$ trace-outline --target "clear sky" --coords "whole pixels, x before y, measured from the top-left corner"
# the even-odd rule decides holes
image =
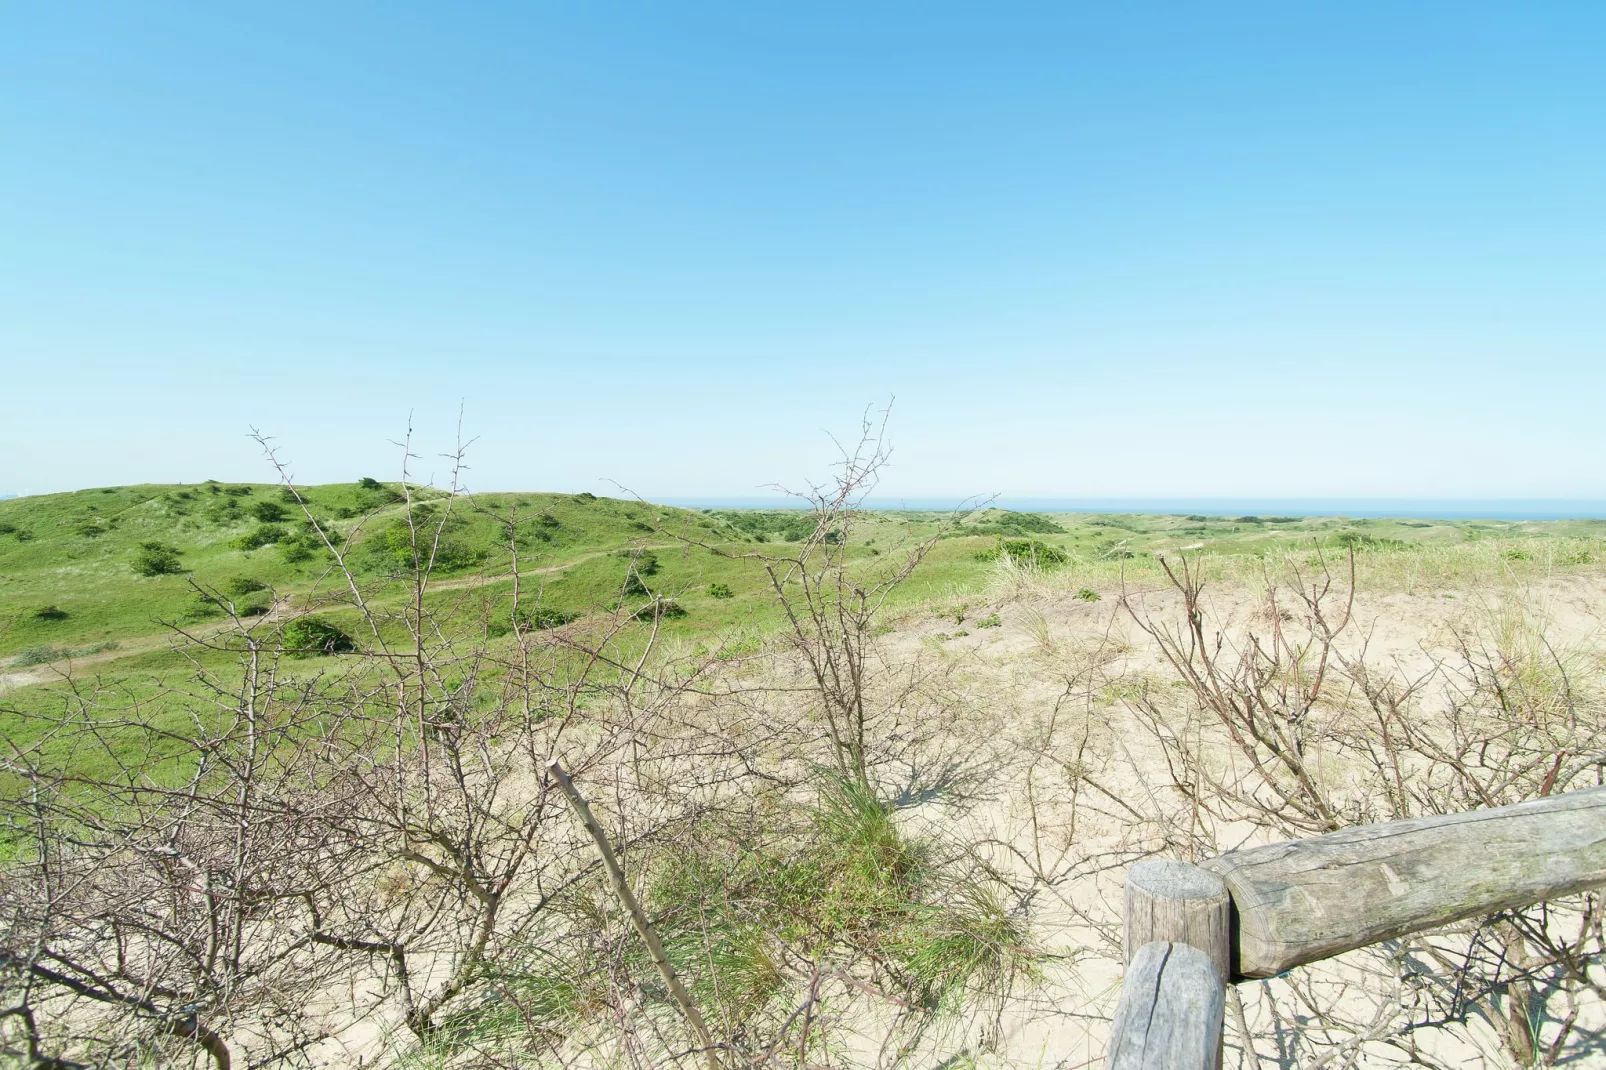
[[[246,435],[253,425],[277,437],[305,481],[395,476],[395,439],[414,413],[424,475],[439,474],[462,405],[476,489],[608,490],[610,479],[648,496],[747,495],[818,472],[864,406],[896,395],[889,494],[1606,497],[1606,5],[1592,3],[840,4],[45,4],[0,5],[0,493],[145,481],[271,478]]]

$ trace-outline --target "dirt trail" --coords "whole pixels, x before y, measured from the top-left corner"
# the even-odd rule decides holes
[[[84,666],[99,665],[159,650],[179,639],[174,631],[168,630],[157,634],[116,640],[116,649],[58,660],[0,674],[0,694],[23,687],[64,679],[69,673]],[[483,574],[431,582],[428,589],[432,592],[468,589],[498,583],[512,582],[512,574],[488,575]],[[559,573],[585,562],[611,554],[615,550],[598,550],[585,553],[563,563],[521,570],[518,574],[519,579]],[[204,638],[219,634],[231,626],[226,623],[193,630],[189,633]],[[271,622],[283,615],[283,607],[277,603],[261,620]],[[665,549],[670,545],[644,547],[642,549]]]

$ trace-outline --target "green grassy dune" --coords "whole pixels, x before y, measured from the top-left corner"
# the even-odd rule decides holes
[[[436,558],[424,602],[444,633],[510,649],[515,564],[522,626],[547,629],[668,598],[676,608],[657,630],[671,649],[747,652],[783,623],[759,555],[784,556],[814,529],[811,514],[798,511],[688,510],[582,494],[482,494],[449,501],[437,490],[384,485],[367,481],[305,488],[216,483],[103,488],[0,502],[0,739],[16,747],[51,739],[52,726],[87,709],[98,720],[128,710],[157,725],[207,716],[210,699],[192,683],[198,671],[238,674],[236,653],[181,641],[225,627],[227,603],[258,633],[270,634],[307,615],[347,631],[360,653],[291,661],[283,672],[367,671],[362,654],[378,642],[352,604],[348,581],[318,531],[338,549],[372,610],[385,643],[406,645],[402,611],[417,594],[409,514]],[[1197,554],[1217,576],[1251,578],[1270,563],[1316,564],[1355,552],[1362,586],[1392,590],[1468,589],[1501,578],[1534,576],[1606,563],[1606,521],[1524,522],[1015,513],[991,508],[961,517],[929,512],[876,512],[854,516],[844,549],[851,567],[872,575],[902,560],[904,551],[935,537],[931,552],[890,603],[893,612],[982,619],[1002,580],[1042,574],[1069,596],[1114,597],[1122,585],[1160,582],[1160,555]],[[613,639],[620,654],[640,650],[651,625],[636,622]],[[111,761],[62,753],[63,763]]]
[[[248,616],[273,602],[292,613],[344,594],[347,584],[311,523],[324,531],[378,604],[409,597],[414,549],[400,487],[366,482],[298,488],[299,500],[279,486],[217,483],[115,487],[0,501],[0,669],[88,656],[107,668],[148,670],[168,656],[163,636],[225,619],[221,599]],[[636,572],[640,587],[674,600],[686,612],[668,623],[673,633],[695,634],[771,620],[771,598],[758,563],[719,556],[702,546],[740,554],[804,538],[813,527],[809,513],[783,511],[694,511],[584,495],[529,493],[459,497],[435,552],[432,601],[436,607],[494,622],[511,606],[511,574],[516,554],[524,605],[543,607],[543,622],[572,619],[618,602]],[[1548,566],[1590,563],[1606,530],[1604,521],[1512,522],[1070,514],[1047,516],[987,510],[959,519],[936,513],[868,513],[855,524],[849,553],[867,563],[937,533],[943,538],[903,593],[903,600],[958,595],[981,589],[1000,552],[1021,562],[1075,569],[1103,583],[1153,572],[1156,551],[1250,560],[1315,549],[1422,560],[1497,546],[1500,559],[1513,564],[1540,559]],[[426,530],[445,506],[440,491],[413,488],[415,524]]]

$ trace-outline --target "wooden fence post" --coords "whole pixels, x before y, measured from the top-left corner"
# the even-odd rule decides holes
[[[1147,860],[1134,864],[1128,871],[1125,888],[1124,929],[1124,952],[1129,972],[1123,995],[1124,1004],[1133,988],[1138,954],[1154,944],[1185,945],[1199,951],[1213,969],[1215,995],[1205,1002],[1214,1005],[1214,1025],[1204,1018],[1197,1023],[1198,1029],[1211,1029],[1212,1066],[1220,1067],[1222,1043],[1221,1016],[1226,982],[1232,975],[1231,898],[1220,876],[1190,864],[1173,860]],[[1204,983],[1205,979],[1196,968],[1181,965],[1189,956],[1178,959],[1174,952],[1169,959],[1163,957],[1154,964],[1156,982],[1163,977],[1165,963],[1173,973],[1184,969],[1189,987]],[[1202,1013],[1209,1008],[1198,1001],[1206,997],[1191,992],[1170,1002],[1176,1008],[1190,1007]]]
[[[1125,888],[1124,954],[1129,966],[1139,948],[1154,941],[1188,944],[1206,953],[1225,983],[1232,975],[1231,900],[1225,883],[1219,875],[1183,862],[1171,860],[1148,860],[1135,863],[1128,872]]]
[[[1113,1026],[1111,1044],[1106,1063],[1107,1070],[1220,1070],[1225,984],[1206,953],[1186,944],[1154,941],[1139,947],[1129,963]]]

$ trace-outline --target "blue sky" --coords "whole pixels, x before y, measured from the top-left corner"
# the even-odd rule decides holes
[[[0,494],[143,481],[268,478],[247,430],[272,433],[307,482],[395,475],[397,439],[413,413],[424,475],[441,475],[461,404],[472,448],[470,487],[607,491],[610,480],[652,497],[739,496],[820,473],[865,406],[896,395],[889,495],[1606,498],[1606,64],[1606,7],[1587,4],[753,5],[141,5],[0,6]]]

